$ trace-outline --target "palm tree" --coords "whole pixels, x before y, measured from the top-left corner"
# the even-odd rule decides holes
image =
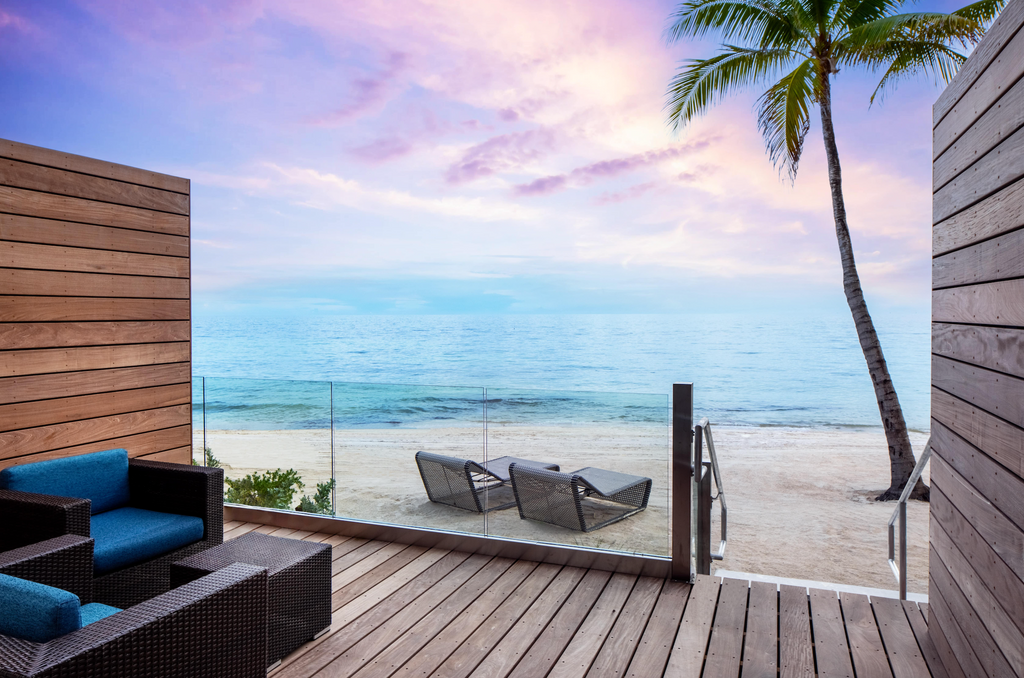
[[[678,130],[730,92],[748,87],[770,85],[758,100],[758,125],[771,161],[794,181],[810,123],[810,108],[819,105],[837,238],[841,257],[844,289],[871,378],[887,440],[891,471],[891,485],[878,500],[898,499],[915,465],[905,420],[860,286],[843,198],[839,157],[832,120],[831,79],[843,67],[864,67],[873,72],[885,71],[870,101],[890,91],[899,81],[920,73],[938,74],[948,84],[966,57],[955,49],[975,45],[1004,4],[1004,0],[983,0],[948,14],[932,12],[898,13],[903,0],[694,0],[680,4],[667,34],[671,43],[687,37],[700,38],[716,32],[724,42],[719,53],[708,59],[687,60],[670,83],[668,95],[669,122]],[[914,498],[927,499],[928,489],[920,480],[913,493]]]

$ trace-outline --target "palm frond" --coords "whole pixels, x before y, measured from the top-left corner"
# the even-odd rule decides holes
[[[871,97],[871,104],[880,94],[883,99],[898,83],[920,74],[929,72],[940,76],[945,83],[950,83],[967,57],[947,46],[928,41],[898,41],[889,44],[882,59],[890,64]]]
[[[953,12],[952,14],[976,21],[987,25],[997,17],[1005,5],[1005,0],[980,0],[980,1],[967,6]]]
[[[752,85],[770,76],[773,72],[782,70],[795,59],[791,50],[758,50],[725,44],[724,51],[708,59],[688,60],[669,84],[668,94],[669,121],[676,130],[684,126],[693,118],[702,114],[721,98],[736,90]]]
[[[820,76],[816,60],[806,59],[776,83],[758,99],[758,127],[763,137],[771,160],[781,171],[786,171],[791,180],[795,179],[804,145],[804,141],[810,125],[809,110],[812,103],[817,99]]]
[[[666,33],[667,41],[674,42],[689,37],[700,39],[713,32],[720,34],[723,40],[745,42],[766,47],[781,45],[797,36],[795,28],[787,15],[774,0],[692,0],[681,4],[672,16],[672,22]]]
[[[847,31],[869,22],[894,14],[899,7],[903,4],[903,0],[842,0],[835,8],[830,27],[831,31]]]
[[[984,23],[956,14],[926,12],[893,15],[869,22],[852,29],[841,41],[843,53],[840,58],[848,59],[850,63],[869,63],[893,41],[908,40],[941,44],[958,43],[965,47],[976,43],[984,35],[985,27]]]

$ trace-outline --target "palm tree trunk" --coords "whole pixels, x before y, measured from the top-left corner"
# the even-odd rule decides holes
[[[904,416],[883,355],[882,349],[864,299],[857,271],[852,244],[848,228],[842,189],[840,164],[832,121],[830,94],[830,64],[826,61],[822,62],[821,93],[819,102],[837,238],[842,262],[844,291],[855,323],[858,337],[872,381],[887,441],[890,461],[891,486],[876,499],[881,500],[898,499],[915,467],[915,460],[910,443]],[[920,480],[912,493],[913,498],[928,499],[928,489]]]

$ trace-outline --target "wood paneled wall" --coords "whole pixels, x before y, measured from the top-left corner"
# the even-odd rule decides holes
[[[189,463],[191,449],[190,190],[188,180],[0,139],[0,467],[123,446],[131,456]]]
[[[933,224],[932,439],[933,446],[930,539],[930,631],[951,677],[1024,677],[1024,78],[1024,0],[1012,0],[934,107]]]

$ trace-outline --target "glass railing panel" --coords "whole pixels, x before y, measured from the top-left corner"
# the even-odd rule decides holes
[[[192,463],[203,464],[204,457],[203,453],[205,442],[204,409],[204,377],[195,375],[192,380]]]
[[[484,514],[430,501],[417,464],[416,453],[420,451],[456,459],[464,467],[465,460],[483,461],[484,445],[483,388],[364,384],[335,382],[333,386],[337,491],[337,516],[400,525],[481,534],[485,531]],[[428,479],[435,492],[457,502],[473,502],[472,497],[458,491],[459,473],[454,473],[450,487],[440,466],[428,467]]]
[[[286,381],[206,377],[205,382],[205,439],[211,455],[209,462],[225,468],[226,502],[293,510],[301,506],[308,511],[330,514],[333,510],[330,487],[332,476],[331,417],[331,383],[323,381]]]
[[[557,464],[564,474],[590,469],[579,474],[593,486],[580,504],[587,532],[565,526],[578,518],[576,504],[564,478],[538,476],[532,479],[530,499],[520,490],[520,501],[532,501],[537,519],[521,519],[516,506],[487,515],[488,535],[660,556],[670,556],[669,520],[670,466],[670,403],[666,395],[509,389],[487,388],[487,459],[494,463],[502,457],[517,457],[546,465]],[[631,510],[625,501],[642,501],[643,479],[650,479],[650,495],[645,509],[602,527],[595,527]],[[605,500],[599,494],[617,492],[617,501]],[[577,492],[587,490],[578,483]]]

